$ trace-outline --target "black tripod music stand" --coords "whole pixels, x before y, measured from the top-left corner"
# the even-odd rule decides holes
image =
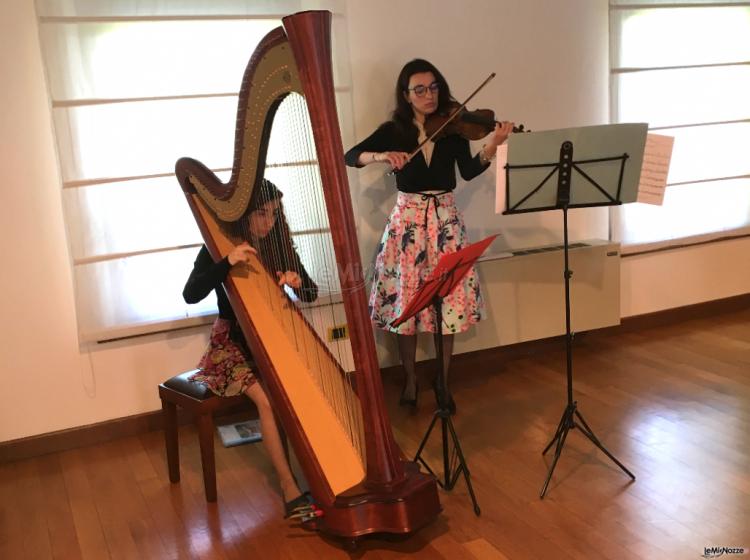
[[[567,402],[554,435],[541,454],[545,455],[555,444],[555,452],[540,494],[543,500],[569,431],[576,428],[634,481],[636,476],[607,450],[584,419],[573,396],[573,372],[570,291],[570,279],[572,274],[569,265],[568,208],[617,205],[635,200],[646,137],[647,125],[632,125],[628,124],[577,129],[577,133],[586,147],[585,153],[599,152],[606,150],[616,154],[602,157],[586,157],[577,161],[573,159],[574,144],[571,140],[564,139],[559,145],[559,159],[553,163],[505,164],[505,196],[509,206],[502,214],[513,214],[558,209],[563,211],[564,253],[564,277],[565,297]],[[522,194],[516,197],[510,182],[513,170],[549,170],[535,186],[538,177],[522,186]],[[573,197],[571,185],[574,181],[581,187],[589,190],[581,196]],[[543,191],[557,173],[557,192],[548,187],[545,196],[534,197]],[[618,153],[610,146],[624,144],[628,151]],[[626,173],[626,163],[633,160],[637,165]],[[530,134],[521,141],[528,143],[533,142]],[[583,166],[591,166],[594,171],[585,172]],[[611,165],[619,161],[619,167]]]
[[[463,474],[471,497],[475,514],[479,516],[481,512],[471,483],[470,472],[452,421],[452,416],[449,406],[451,396],[447,384],[443,363],[442,325],[443,321],[442,308],[443,299],[451,293],[494,239],[496,234],[453,253],[444,254],[431,274],[424,282],[400,316],[391,323],[392,327],[397,327],[432,304],[436,317],[436,348],[437,374],[435,385],[437,402],[438,407],[414,457],[414,461],[420,463],[436,478],[439,485],[446,490],[452,490],[461,474]],[[442,480],[435,473],[421,455],[439,418],[441,425],[441,435],[444,471]],[[453,447],[453,458],[450,457],[449,434]]]

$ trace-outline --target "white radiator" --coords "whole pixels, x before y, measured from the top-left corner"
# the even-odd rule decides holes
[[[512,256],[485,260],[479,264],[480,281],[485,301],[485,319],[457,341],[457,353],[540,339],[565,334],[564,252],[562,246],[551,246],[513,251]],[[620,324],[620,257],[619,244],[598,240],[571,243],[569,254],[571,277],[571,322],[574,333]]]
[[[517,250],[509,257],[491,257],[478,263],[480,282],[485,303],[485,318],[477,325],[456,338],[455,354],[557,336],[565,333],[564,252],[561,246]],[[571,319],[573,332],[579,332],[620,324],[620,258],[619,245],[597,239],[572,243],[569,251],[570,267],[573,272],[571,279]],[[339,299],[323,297],[314,304],[302,305],[303,311],[345,370],[352,371],[353,363],[348,338],[341,328],[346,323],[342,304],[326,305]],[[375,330],[381,365],[384,367],[398,363],[394,337]],[[431,337],[421,336],[417,360],[423,360],[435,355]]]

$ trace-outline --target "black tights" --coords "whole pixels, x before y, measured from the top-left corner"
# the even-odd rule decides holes
[[[416,359],[417,335],[397,335],[400,359],[405,370],[405,390],[403,396],[410,399],[416,395],[417,384],[416,367]],[[448,384],[448,373],[453,350],[454,335],[442,335],[443,353],[443,366],[445,385],[446,391]],[[435,334],[434,341],[437,349],[438,337],[439,335]]]

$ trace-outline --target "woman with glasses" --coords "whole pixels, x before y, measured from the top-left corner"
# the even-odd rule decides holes
[[[468,243],[462,217],[455,205],[453,191],[456,186],[455,167],[456,163],[463,179],[469,181],[486,170],[499,145],[505,141],[512,129],[512,123],[498,124],[478,153],[472,157],[468,140],[457,135],[449,135],[435,141],[426,142],[410,161],[409,154],[427,138],[424,128],[425,118],[437,111],[442,113],[453,100],[448,84],[438,69],[426,60],[416,59],[405,64],[398,76],[395,93],[396,107],[391,117],[368,137],[348,151],[345,157],[348,166],[361,167],[375,163],[387,163],[395,170],[398,193],[396,204],[388,219],[375,262],[375,276],[369,302],[371,317],[377,327],[397,334],[399,351],[405,374],[400,405],[416,407],[418,390],[415,366],[417,332],[427,332],[443,336],[444,371],[447,375],[453,348],[453,335],[466,330],[481,319],[481,295],[476,272],[472,270],[455,290],[443,300],[443,324],[440,330],[436,327],[433,309],[427,308],[395,329],[389,324],[402,313],[443,253],[454,252]],[[450,398],[449,407],[455,413],[455,403]]]

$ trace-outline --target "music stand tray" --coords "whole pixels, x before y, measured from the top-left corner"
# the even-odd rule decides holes
[[[450,490],[454,487],[460,475],[464,475],[476,515],[481,513],[471,482],[470,473],[453,424],[449,404],[451,398],[447,385],[443,363],[442,330],[442,302],[457,286],[497,235],[493,235],[463,248],[455,252],[443,254],[432,272],[415,294],[399,317],[392,322],[390,326],[397,327],[430,305],[434,307],[436,318],[436,357],[438,373],[435,386],[438,407],[414,457],[414,462],[419,462],[435,477],[442,488]],[[439,418],[441,422],[441,435],[444,472],[442,481],[421,455]],[[458,461],[454,469],[449,447],[449,434],[453,445],[454,458]]]
[[[555,444],[555,452],[539,497],[544,498],[570,429],[577,429],[634,481],[636,476],[607,450],[583,418],[573,397],[573,374],[570,287],[570,279],[573,273],[569,266],[568,209],[575,208],[617,205],[636,200],[648,127],[644,122],[578,128],[511,136],[507,148],[507,162],[498,173],[498,201],[504,215],[549,210],[563,210],[564,256],[564,280],[565,292],[567,403],[552,439],[543,450],[543,456]]]

